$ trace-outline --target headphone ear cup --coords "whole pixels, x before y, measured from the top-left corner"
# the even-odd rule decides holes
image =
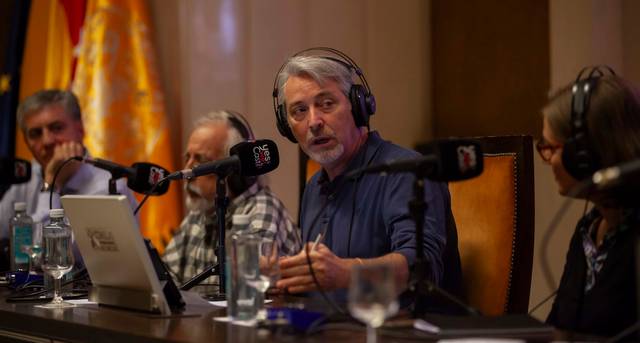
[[[287,120],[285,107],[283,104],[279,104],[276,110],[276,122],[277,128],[281,135],[282,135],[294,143],[298,143],[296,139],[292,132]]]
[[[367,106],[367,93],[364,87],[358,84],[353,84],[350,90],[349,96],[352,108],[352,112],[354,119],[355,123],[357,127],[368,126],[369,118],[369,112]]]
[[[579,174],[581,174],[578,169],[575,157],[576,153],[576,146],[575,142],[573,138],[568,138],[563,146],[562,155],[561,157],[563,166],[570,175],[576,179],[580,179]]]
[[[571,137],[563,144],[562,158],[562,162],[565,169],[571,176],[577,180],[581,180],[592,175],[597,169],[595,167],[588,150],[581,148],[581,144],[577,141],[585,137]]]
[[[365,103],[368,115],[370,116],[376,113],[376,101],[374,95],[370,93],[367,93],[365,97]]]

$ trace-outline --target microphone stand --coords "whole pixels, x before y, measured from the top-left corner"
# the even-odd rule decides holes
[[[428,302],[428,295],[434,293],[444,298],[469,314],[476,315],[481,315],[478,311],[472,307],[467,305],[453,295],[442,289],[426,278],[425,272],[428,267],[427,260],[424,251],[424,216],[427,209],[427,204],[424,200],[425,196],[424,188],[425,184],[425,179],[428,175],[427,168],[418,168],[413,170],[415,177],[413,189],[413,197],[408,203],[410,213],[415,223],[416,231],[416,262],[414,266],[414,273],[415,277],[410,288],[414,291],[414,299],[413,318],[421,318],[426,314]]]
[[[218,245],[216,249],[217,264],[208,267],[202,272],[198,274],[183,284],[180,288],[182,290],[189,290],[207,278],[213,275],[218,275],[219,284],[218,293],[210,297],[213,300],[222,300],[226,299],[226,286],[225,263],[225,247],[226,225],[225,216],[229,200],[226,193],[227,189],[226,180],[226,174],[217,175],[216,194],[216,212],[218,224],[218,230],[219,236],[218,241]]]
[[[109,195],[119,195],[119,193],[117,191],[116,179],[115,174],[114,176],[112,172],[112,176],[109,180]]]
[[[216,210],[218,222],[218,231],[219,235],[218,242],[217,253],[219,284],[219,288],[218,296],[222,297],[226,297],[226,286],[225,263],[225,237],[226,233],[225,226],[226,225],[225,216],[229,200],[226,193],[227,188],[226,185],[226,176],[218,175],[217,179],[216,194],[217,192],[216,201]]]

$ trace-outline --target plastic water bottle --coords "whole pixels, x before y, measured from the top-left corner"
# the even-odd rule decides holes
[[[247,320],[255,318],[257,313],[259,299],[256,289],[247,284],[245,278],[246,273],[254,273],[259,269],[258,248],[258,244],[259,240],[249,232],[249,215],[234,215],[232,219],[232,230],[227,234],[226,243],[226,250],[227,252],[225,269],[227,273],[226,285],[227,297],[227,308],[228,314],[231,318],[241,320]]]
[[[68,273],[73,268],[74,262],[74,256],[70,247],[72,244],[72,238],[71,229],[64,216],[64,209],[51,209],[49,213],[50,222],[43,228],[43,263],[42,268],[45,273],[44,278],[45,288],[50,289],[55,284],[54,275],[61,281],[65,281],[68,277]],[[47,264],[47,255],[49,258],[54,257],[52,261],[56,262],[52,265]]]
[[[28,271],[29,267],[29,255],[22,250],[22,246],[32,246],[33,220],[26,212],[26,203],[22,202],[16,202],[14,205],[15,216],[10,220],[10,260],[11,270],[16,271]]]

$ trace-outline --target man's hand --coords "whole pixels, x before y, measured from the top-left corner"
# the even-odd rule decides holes
[[[333,290],[341,288],[347,288],[350,281],[350,272],[352,265],[359,263],[354,259],[343,259],[338,257],[327,247],[323,244],[318,244],[315,250],[311,251],[311,247],[312,243],[307,243],[300,253],[294,256],[281,258],[280,263],[281,278],[277,283],[277,287],[281,289],[286,290],[290,293],[298,293],[318,290],[310,272],[306,254],[308,248],[311,261],[314,273],[319,283],[323,290]]]
[[[84,156],[84,148],[79,142],[68,141],[55,146],[53,156],[45,167],[44,178],[45,182],[52,184],[55,173],[66,160],[75,156]],[[65,185],[72,175],[77,171],[82,162],[74,161],[68,164],[60,171],[56,180],[55,188],[60,189]]]

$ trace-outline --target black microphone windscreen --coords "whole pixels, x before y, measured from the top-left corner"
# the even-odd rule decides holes
[[[247,142],[242,142],[237,144],[230,149],[230,155],[237,155],[239,158],[241,166],[240,174],[244,176],[256,176],[264,174],[274,170],[279,166],[279,157],[277,145],[271,140],[263,139],[265,140],[259,140]]]
[[[615,206],[634,207],[640,205],[640,199],[637,195],[640,190],[640,159],[635,159],[604,168],[599,170],[594,173],[591,179],[591,187],[588,191],[591,198],[598,199],[600,203],[605,203],[609,206]]]
[[[0,182],[7,185],[14,184],[18,184],[28,182],[31,178],[31,164],[29,161],[17,158],[12,158],[2,157],[0,160]]]
[[[169,174],[167,170],[160,166],[152,163],[138,162],[131,165],[134,171],[134,175],[128,178],[127,184],[129,188],[138,193],[154,195],[160,195],[164,194],[168,191],[170,183],[166,181],[159,185],[151,192],[154,185],[160,180]]]
[[[483,157],[481,145],[479,141],[471,139],[457,138],[445,138],[436,140],[418,147],[418,151],[425,155],[432,155],[437,156],[438,164],[435,172],[431,175],[431,179],[437,181],[456,181],[469,179],[477,176],[481,174],[483,170]]]

